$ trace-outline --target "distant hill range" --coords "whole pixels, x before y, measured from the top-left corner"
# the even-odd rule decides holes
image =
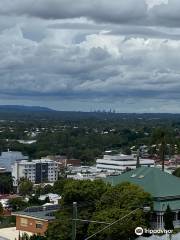
[[[0,105],[0,120],[17,120],[22,119],[27,121],[32,119],[63,120],[61,121],[67,120],[69,121],[86,119],[109,120],[131,120],[135,119],[139,121],[148,121],[153,120],[157,121],[161,119],[174,119],[180,121],[180,114],[162,113],[141,113],[143,114],[137,113],[117,113],[110,111],[107,112],[103,111],[86,112],[76,111],[57,111],[49,108],[37,106],[31,106],[11,105]]]
[[[0,105],[0,111],[11,111],[15,112],[13,111],[24,112],[43,112],[56,111],[51,109],[50,108],[37,106],[31,106],[15,105]]]

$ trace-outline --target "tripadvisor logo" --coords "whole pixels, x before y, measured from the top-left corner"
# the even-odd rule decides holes
[[[139,236],[143,235],[143,231],[144,232],[142,227],[137,227],[135,230],[135,234]]]
[[[158,229],[157,230],[145,229],[141,228],[143,227],[138,227],[135,229],[135,233],[138,237],[139,236],[143,235],[143,233],[150,234],[172,234],[173,232],[173,230]]]

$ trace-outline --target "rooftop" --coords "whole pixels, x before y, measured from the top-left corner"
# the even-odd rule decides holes
[[[136,169],[122,174],[117,176],[110,176],[105,179],[105,181],[111,183],[112,185],[116,185],[121,183],[124,182],[130,182],[142,186],[145,191],[150,193],[154,198],[176,198],[180,198],[180,179],[166,172],[164,172],[157,168],[153,167],[141,167]]]
[[[25,160],[18,161],[17,160],[18,164],[22,165],[25,164],[34,165],[38,163],[55,163],[53,160],[49,159],[36,159],[31,161]]]
[[[35,219],[47,221],[51,221],[55,219],[54,213],[61,207],[58,205],[49,205],[47,206],[35,207],[31,207],[27,208],[23,211],[17,212],[12,213],[12,215],[19,216],[23,216],[30,217]]]

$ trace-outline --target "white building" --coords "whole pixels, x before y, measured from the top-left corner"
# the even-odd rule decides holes
[[[11,165],[13,165],[15,161],[20,160],[18,161],[23,160],[28,160],[28,157],[23,155],[21,152],[15,151],[8,151],[6,152],[2,152],[0,156],[0,166],[1,168],[5,168],[7,171],[11,171],[12,169],[11,170]]]
[[[38,198],[39,200],[44,201],[47,199],[45,198],[49,198],[50,203],[55,205],[59,204],[60,199],[61,201],[61,196],[57,194],[49,193],[48,194],[42,195]]]
[[[12,167],[12,175],[14,178],[14,185],[17,186],[18,181],[22,178],[26,178],[30,180],[31,182],[35,183],[54,182],[58,179],[58,166],[56,162],[52,160],[48,159],[40,159],[38,160],[33,160],[30,162],[26,160],[18,161],[15,162]]]
[[[4,209],[9,207],[9,199],[1,199],[0,202],[2,205],[2,206]]]
[[[118,154],[114,155],[103,155],[105,156],[101,159],[97,159],[96,162],[96,166],[98,170],[112,172],[120,172],[120,173],[125,171],[128,169],[135,169],[136,167],[137,160],[135,156],[131,155]],[[140,165],[143,166],[148,166],[153,167],[155,163],[153,159],[141,159],[140,157]]]

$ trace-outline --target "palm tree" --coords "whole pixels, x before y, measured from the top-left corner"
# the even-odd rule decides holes
[[[156,144],[157,145],[159,145],[158,152],[160,154],[158,154],[160,158],[162,165],[162,171],[164,171],[165,160],[165,156],[167,149],[167,137],[169,141],[170,140],[168,136],[168,135],[167,131],[161,128],[157,128],[153,133],[152,138],[152,142]]]
[[[163,130],[160,135],[160,140],[159,138],[160,142],[160,149],[159,153],[162,164],[162,171],[164,171],[164,166],[165,158],[166,146],[166,142],[165,133]]]

